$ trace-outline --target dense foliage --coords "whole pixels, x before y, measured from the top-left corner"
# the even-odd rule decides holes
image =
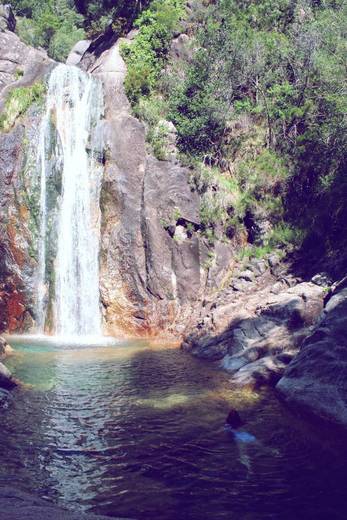
[[[183,5],[183,0],[153,0],[149,8],[140,16],[135,25],[139,30],[138,35],[133,43],[123,46],[123,54],[128,66],[128,73],[125,86],[128,96],[133,103],[137,102],[141,96],[148,95],[155,87],[166,61],[173,34],[184,14]]]
[[[220,172],[224,179],[231,179],[231,188],[238,196],[238,202],[227,212],[240,220],[249,212],[267,212],[276,230],[281,229],[286,236],[298,234],[287,229],[303,228],[311,238],[330,248],[332,242],[345,237],[347,188],[346,169],[346,46],[347,8],[344,0],[275,0],[260,2],[245,0],[219,0],[194,3],[185,29],[191,38],[192,57],[181,61],[180,65],[168,63],[160,76],[167,50],[166,42],[158,47],[144,45],[142,32],[135,44],[128,78],[127,88],[136,112],[151,126],[164,117],[171,120],[177,126],[179,149],[193,162],[198,160]],[[218,175],[210,175],[214,193],[220,193]],[[158,28],[158,21],[152,18],[146,32],[153,34]],[[203,195],[211,191],[201,179],[197,184],[203,186]],[[154,84],[145,66],[146,62],[154,73]],[[137,61],[138,66],[135,80],[132,65]],[[215,221],[220,220],[220,211],[215,211]],[[166,5],[166,0],[156,4]],[[215,227],[211,215],[211,227]]]
[[[140,11],[149,2],[145,0],[104,0],[100,1],[92,0],[12,0],[11,3],[16,13],[18,22],[17,30],[21,38],[30,45],[47,49],[50,56],[57,60],[64,61],[72,47],[76,42],[86,37],[92,38],[103,32],[108,25],[112,25],[112,28],[120,34],[130,28],[133,21]]]
[[[19,87],[12,90],[7,97],[5,106],[0,116],[0,131],[9,131],[15,123],[18,117],[22,116],[34,104],[39,104],[43,101],[46,90],[46,86],[41,82],[37,82],[30,86],[26,87]]]

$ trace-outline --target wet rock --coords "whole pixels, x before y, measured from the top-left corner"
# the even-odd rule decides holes
[[[9,399],[9,395],[10,395],[9,391],[2,388],[0,388],[0,408],[5,408]]]
[[[0,387],[4,388],[8,390],[12,389],[13,388],[18,384],[16,380],[13,377],[10,371],[1,362],[0,365]]]
[[[25,114],[10,122],[5,133],[0,133],[0,306],[0,331],[24,331],[28,321],[25,316],[31,315],[33,300],[33,270],[35,266],[34,254],[35,250],[34,240],[35,218],[37,210],[33,201],[37,201],[37,193],[34,193],[34,177],[27,167],[30,160],[30,146],[37,149],[36,138],[40,124],[40,109],[32,107]],[[35,49],[23,43],[14,32],[15,24],[11,10],[6,6],[0,6],[0,22],[6,18],[7,27],[2,26],[4,30],[0,31],[0,58],[1,62],[0,79],[0,113],[3,109],[8,95],[14,88],[29,86],[38,81],[42,80],[55,64],[43,50]]]
[[[144,125],[132,116],[130,106],[125,94],[123,83],[126,73],[125,64],[120,55],[118,43],[104,52],[98,59],[89,61],[90,47],[81,62],[84,67],[90,63],[88,70],[102,80],[104,84],[106,110],[103,131],[106,151],[105,166],[101,196],[102,226],[100,265],[101,298],[103,303],[106,328],[110,334],[153,335],[164,333],[182,334],[185,326],[198,322],[198,314],[207,285],[205,273],[202,268],[204,253],[204,244],[198,231],[200,227],[199,208],[200,202],[198,193],[193,192],[189,183],[190,171],[173,160],[160,161],[148,154],[146,150]],[[228,265],[217,259],[214,277],[219,277],[228,270]],[[167,127],[175,141],[174,127]]]
[[[0,337],[0,359],[8,356],[12,354],[13,352],[13,350],[11,346],[6,342],[4,338]]]
[[[191,354],[202,359],[212,361],[216,361],[221,359],[227,354],[229,345],[230,339],[227,334],[223,337],[219,338],[213,338],[209,337],[201,338],[197,341],[193,340],[192,342],[185,342],[186,347],[185,350],[189,350]]]
[[[265,350],[261,347],[250,347],[239,353],[241,354],[231,355],[229,354],[224,357],[222,361],[222,367],[231,374],[235,373],[244,366],[257,360],[265,355]]]
[[[321,320],[310,335],[304,341],[301,350],[288,366],[282,378],[277,385],[277,388],[288,403],[299,406],[313,414],[331,422],[347,427],[347,291],[344,287],[337,294],[333,295],[325,307]]]

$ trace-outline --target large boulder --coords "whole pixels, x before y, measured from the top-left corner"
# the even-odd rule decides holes
[[[300,406],[304,409],[322,418],[347,427],[347,289],[343,287],[331,296],[325,307],[320,321],[312,333],[305,340],[298,354],[288,366],[283,376],[277,384],[277,388],[287,402],[296,406]]]
[[[75,66],[79,64],[83,58],[84,55],[87,51],[91,44],[91,40],[82,40],[78,42],[77,42],[70,52],[65,64]]]
[[[265,289],[255,284],[254,276],[259,276],[265,281],[270,280],[262,268],[257,275],[250,271],[241,271],[238,275],[239,279],[248,279],[248,283],[252,284],[253,291],[219,307],[212,311],[212,322],[216,329],[209,334],[194,334],[186,339],[182,347],[197,357],[212,361],[220,361],[220,366],[232,375],[232,383],[237,386],[259,387],[264,384],[275,385],[283,374],[287,366],[323,310],[324,289],[312,283],[300,283],[292,287],[285,286],[278,294],[273,294],[272,288],[280,282],[267,285]]]
[[[3,109],[6,98],[11,89],[19,87],[31,85],[40,79],[54,66],[54,62],[48,57],[45,51],[33,48],[23,43],[15,33],[8,30],[4,30],[0,32],[0,58],[1,62],[0,79],[0,113]],[[1,10],[0,12],[0,22],[1,20]]]

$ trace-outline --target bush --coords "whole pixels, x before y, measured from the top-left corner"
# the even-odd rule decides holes
[[[70,51],[75,44],[80,40],[84,38],[85,34],[83,29],[79,29],[75,27],[67,29],[63,26],[57,30],[52,38],[51,38],[49,46],[49,53],[52,58],[59,61],[67,57]]]
[[[305,238],[305,232],[301,229],[291,226],[283,222],[275,226],[272,231],[269,237],[268,242],[268,246],[273,248],[278,247],[284,247],[293,246],[298,249],[302,244]]]
[[[0,129],[4,131],[9,131],[15,123],[18,117],[24,115],[29,108],[35,103],[42,103],[44,99],[44,95],[46,91],[46,87],[42,82],[38,82],[29,87],[21,87],[13,89],[9,94],[6,100],[3,114],[1,115],[0,124]]]
[[[161,71],[167,58],[168,51],[170,47],[172,35],[180,20],[184,16],[183,0],[154,0],[148,9],[144,11],[135,24],[138,28],[139,32],[133,42],[123,44],[121,49],[122,55],[128,67],[128,71],[125,83],[126,92],[133,106],[139,101],[140,97],[150,94],[156,85]]]
[[[64,61],[72,47],[76,42],[85,37],[85,32],[83,28],[83,16],[77,13],[74,8],[68,0],[47,0],[49,1],[37,0],[33,3],[26,0],[15,0],[14,3],[15,12],[20,15],[17,27],[17,32],[20,38],[27,44],[37,47],[43,47],[47,49],[50,56],[58,61]]]

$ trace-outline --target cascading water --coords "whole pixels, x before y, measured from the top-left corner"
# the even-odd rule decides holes
[[[56,335],[101,335],[101,322],[99,296],[99,265],[100,209],[99,204],[101,180],[103,168],[100,159],[102,152],[102,144],[100,124],[103,113],[103,96],[101,82],[77,68],[60,64],[54,69],[49,79],[46,109],[40,129],[39,160],[41,176],[40,205],[39,264],[39,276],[37,306],[38,322],[40,332],[44,332],[48,307],[52,307],[51,318],[54,322],[53,328]],[[50,198],[49,181],[52,185],[52,177],[59,186],[60,193],[54,206]]]

